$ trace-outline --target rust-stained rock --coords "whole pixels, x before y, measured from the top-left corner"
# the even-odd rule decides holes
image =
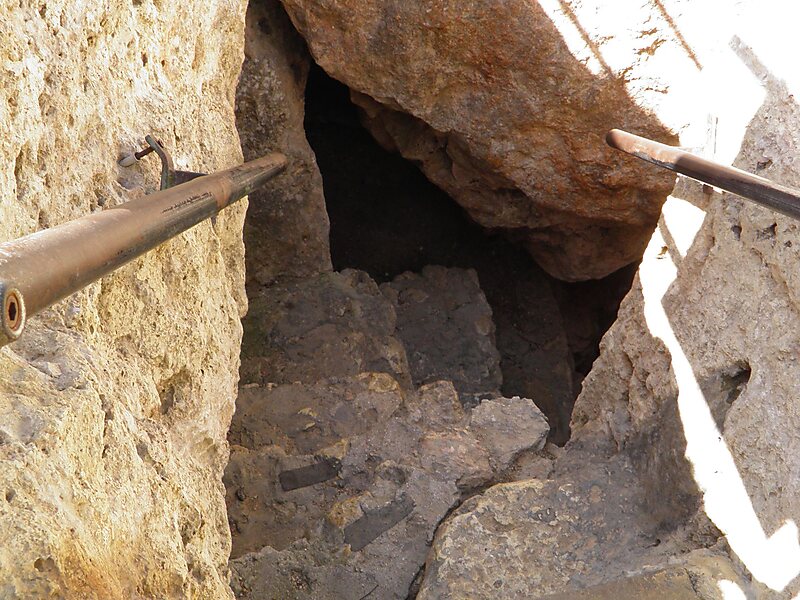
[[[672,186],[673,177],[625,160],[604,145],[603,136],[610,127],[627,128],[662,141],[675,141],[657,120],[630,100],[623,77],[607,73],[596,76],[574,58],[552,21],[538,3],[519,0],[499,3],[486,0],[431,2],[356,0],[282,0],[293,22],[306,40],[315,59],[329,74],[351,87],[354,100],[364,108],[366,124],[380,142],[420,165],[428,177],[452,196],[484,227],[507,229],[524,242],[540,264],[553,275],[569,280],[601,277],[638,259],[655,224],[660,206]]]

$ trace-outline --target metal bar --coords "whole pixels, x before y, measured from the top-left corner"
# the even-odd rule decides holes
[[[208,218],[250,193],[283,170],[287,160],[282,154],[272,154],[228,170],[198,178],[186,183],[136,199],[0,245],[0,346],[18,339],[24,329],[26,319]]]
[[[606,141],[610,146],[643,160],[737,195],[793,218],[800,220],[800,190],[773,183],[769,180],[732,167],[721,165],[671,146],[666,145],[619,130],[613,129],[606,136]]]

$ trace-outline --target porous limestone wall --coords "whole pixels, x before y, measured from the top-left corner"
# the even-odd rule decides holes
[[[601,355],[587,379],[572,418],[579,438],[602,431],[621,449],[633,455],[648,494],[648,511],[665,522],[712,522],[723,535],[723,546],[737,559],[766,598],[791,598],[800,591],[800,545],[796,524],[800,518],[800,490],[796,474],[800,466],[800,447],[796,433],[800,420],[797,401],[800,396],[798,353],[800,346],[800,239],[797,221],[732,196],[681,181],[666,204],[632,290],[623,303],[618,320],[601,343]],[[739,10],[728,50],[746,70],[739,79],[739,113],[721,104],[710,107],[723,115],[714,118],[709,140],[732,140],[718,149],[716,159],[783,184],[800,186],[800,173],[795,158],[800,150],[800,109],[793,95],[800,81],[795,70],[780,59],[788,49],[776,50],[775,44],[788,44],[793,35],[778,28],[771,40],[762,35],[768,29],[751,15]],[[713,149],[706,144],[698,149],[711,156]]]
[[[236,395],[242,315],[245,310],[242,228],[244,202],[120,270],[31,320],[22,341],[0,350],[0,594],[4,598],[230,598],[227,563],[230,545],[221,475],[228,456],[226,437]],[[242,157],[234,120],[234,89],[243,58],[244,0],[84,2],[22,0],[0,3],[0,238],[6,241],[158,189],[158,162],[154,156],[127,170],[116,165],[119,154],[137,149],[145,134],[152,133],[171,149],[178,168],[212,171],[238,164]]]

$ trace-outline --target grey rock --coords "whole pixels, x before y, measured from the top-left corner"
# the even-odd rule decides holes
[[[691,541],[665,536],[647,510],[643,489],[630,460],[601,445],[577,444],[557,453],[551,478],[520,481],[497,485],[463,503],[439,528],[426,564],[419,600],[475,600],[518,597],[531,598],[593,598],[640,598],[636,591],[650,586],[662,594],[659,598],[722,598],[716,584],[721,573],[748,591],[747,582],[727,557],[719,551],[694,552]],[[686,583],[703,581],[703,594],[684,596],[695,589]]]
[[[248,296],[253,297],[261,287],[275,282],[306,278],[332,270],[328,238],[329,223],[325,205],[321,176],[313,153],[304,135],[304,97],[310,59],[302,39],[296,33],[278,0],[258,0],[248,4],[245,35],[245,58],[236,91],[236,122],[245,159],[252,160],[270,152],[283,152],[288,158],[288,169],[277,179],[251,194],[244,231]]]
[[[463,405],[476,405],[482,397],[498,396],[502,380],[499,363],[500,356],[495,346],[492,312],[480,288],[477,276],[473,270],[453,269],[429,265],[420,275],[409,273],[402,274],[389,283],[381,285],[381,291],[391,302],[397,314],[396,334],[405,347],[414,383],[420,385],[441,379],[453,382],[460,395]]]
[[[549,427],[531,401],[501,399],[482,410],[472,426],[451,383],[438,381],[415,392],[406,391],[387,374],[373,373],[351,378],[303,385],[244,388],[249,397],[234,432],[235,439],[256,449],[234,446],[225,479],[234,543],[232,566],[245,596],[253,591],[282,598],[326,598],[341,588],[333,579],[355,582],[343,598],[359,598],[371,590],[373,598],[404,599],[424,562],[437,525],[462,496],[497,479],[515,451],[542,447]],[[307,475],[309,485],[287,489],[280,477],[287,472]],[[358,408],[351,419],[343,416],[351,406]],[[481,438],[492,437],[488,450]],[[301,586],[292,583],[301,571]],[[522,428],[528,437],[516,439]]]
[[[410,385],[408,364],[403,346],[394,336],[396,319],[394,308],[381,294],[376,284],[363,272],[348,270],[341,273],[328,273],[297,282],[274,285],[251,298],[249,315],[243,320],[244,331],[241,375],[243,383],[311,383],[331,377],[356,375],[366,371],[387,372],[405,385]]]
[[[648,568],[619,580],[579,590],[575,590],[546,596],[540,600],[726,600],[726,593],[720,586],[720,582],[727,581],[747,588],[745,580],[730,561],[724,556],[700,551],[691,554],[672,565]]]
[[[539,450],[543,448],[550,429],[536,405],[530,400],[516,397],[511,399],[504,398],[485,400],[471,411],[470,416],[469,431],[473,433],[489,453],[492,467],[496,472],[502,472],[525,450]],[[539,444],[531,444],[531,440],[539,440]]]

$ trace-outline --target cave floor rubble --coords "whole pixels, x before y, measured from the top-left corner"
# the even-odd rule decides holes
[[[692,551],[697,542],[651,518],[631,458],[609,446],[604,437],[581,436],[562,449],[546,441],[551,428],[531,398],[504,398],[492,313],[473,270],[428,267],[420,274],[406,273],[379,287],[365,272],[348,270],[267,288],[252,300],[245,326],[240,394],[230,434],[231,458],[225,477],[232,538],[232,585],[238,598],[360,599],[543,597],[581,588],[585,598],[637,597],[635,590],[649,588],[663,597],[715,599],[713,582],[720,573],[735,581],[738,576],[726,557],[714,550]],[[712,530],[706,545],[717,542]]]

